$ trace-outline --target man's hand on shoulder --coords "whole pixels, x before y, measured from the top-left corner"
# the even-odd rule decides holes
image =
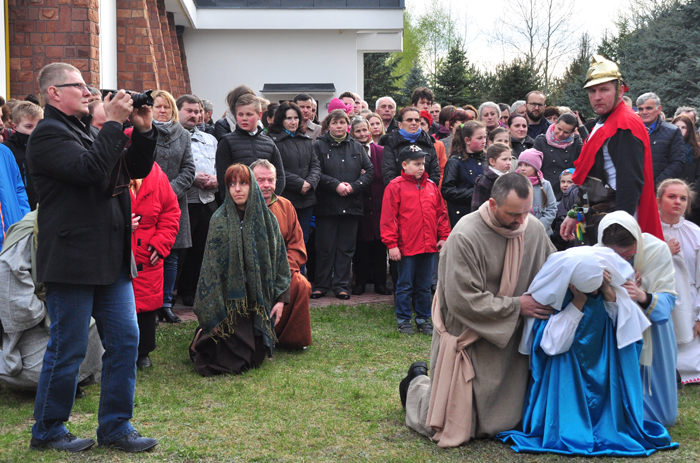
[[[519,298],[521,303],[521,315],[546,320],[554,313],[554,309],[551,308],[551,306],[547,306],[540,304],[536,301],[529,295],[524,295]]]

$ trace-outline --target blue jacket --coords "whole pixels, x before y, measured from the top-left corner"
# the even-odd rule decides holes
[[[0,236],[0,249],[2,249],[6,232],[9,227],[23,218],[30,210],[24,184],[18,167],[14,157],[10,149],[3,145],[0,145],[0,216],[2,223],[2,233]]]
[[[652,158],[654,175],[654,183],[657,185],[667,178],[683,178],[686,167],[685,147],[682,135],[680,129],[673,124],[663,121],[659,115],[655,128],[649,135],[652,154]]]

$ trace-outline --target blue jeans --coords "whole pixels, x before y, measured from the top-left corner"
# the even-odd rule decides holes
[[[102,372],[97,435],[100,445],[114,440],[134,431],[129,421],[132,417],[136,376],[136,363],[139,338],[133,290],[127,266],[125,265],[116,281],[109,285],[89,285],[54,283],[46,283],[46,304],[51,321],[50,338],[44,357],[35,400],[33,437],[42,441],[52,440],[68,433],[64,423],[69,420],[75,396],[80,366],[86,354],[90,319],[91,315],[95,319],[105,352],[102,358]]]
[[[177,276],[177,267],[180,249],[172,249],[170,253],[163,263],[164,280],[163,289],[163,303],[162,307],[172,308],[173,304],[173,292]]]
[[[413,299],[414,307],[416,314],[416,323],[420,324],[431,317],[431,291],[433,264],[435,253],[425,253],[412,256],[402,256],[401,260],[397,262],[398,279],[395,294],[395,310],[398,323],[411,320],[411,300]]]

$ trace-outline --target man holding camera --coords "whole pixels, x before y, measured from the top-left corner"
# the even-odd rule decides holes
[[[158,134],[152,128],[152,109],[146,105],[134,110],[131,97],[122,90],[105,98],[104,109],[107,120],[99,133],[87,120],[90,92],[78,69],[68,64],[52,62],[39,72],[38,82],[45,106],[44,120],[40,121],[28,143],[27,156],[29,171],[34,181],[39,201],[37,265],[38,279],[45,283],[47,308],[50,319],[50,339],[44,358],[35,401],[34,423],[30,447],[37,450],[52,449],[77,452],[93,447],[95,440],[75,438],[65,427],[72,409],[80,365],[86,353],[90,316],[95,319],[104,348],[97,436],[99,444],[130,452],[144,451],[157,446],[157,440],[141,437],[130,424],[133,408],[138,341],[139,337],[131,279],[135,274],[131,249],[131,207],[128,189],[130,178],[143,178],[151,171]],[[129,147],[125,148],[129,139],[122,131],[126,119],[131,119],[134,129]]]

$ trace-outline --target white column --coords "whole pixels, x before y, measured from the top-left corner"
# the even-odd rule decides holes
[[[112,89],[117,89],[117,9],[116,0],[99,0],[99,26],[100,30],[99,39],[100,75],[100,84],[101,88]]]
[[[366,99],[364,97],[364,50],[357,50],[357,75],[356,92],[362,99]]]
[[[10,91],[8,75],[9,71],[9,58],[8,54],[9,46],[7,35],[8,31],[6,26],[7,20],[7,0],[3,0],[0,10],[0,35],[1,39],[0,54],[0,93],[6,100],[10,98]]]

